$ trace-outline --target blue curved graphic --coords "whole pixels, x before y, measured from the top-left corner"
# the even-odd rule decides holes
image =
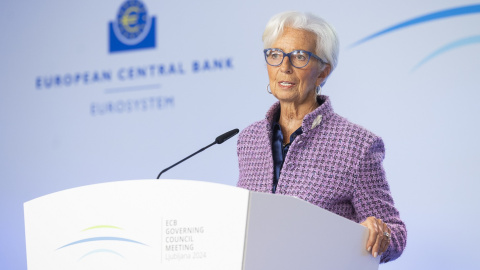
[[[367,41],[380,36],[396,30],[418,24],[423,23],[430,21],[435,20],[456,16],[466,15],[474,13],[480,13],[480,4],[475,4],[477,5],[472,5],[454,8],[440,11],[414,18],[398,24],[385,29],[366,37],[352,44],[350,48],[357,46]]]
[[[82,243],[96,241],[120,241],[134,243],[146,246],[149,246],[145,244],[134,240],[124,238],[114,237],[95,237],[93,238],[88,238],[76,241],[65,245],[61,247],[57,248],[57,250],[70,246]]]
[[[109,253],[114,254],[124,259],[125,259],[123,255],[119,254],[119,253],[112,250],[106,249],[98,249],[89,252],[81,257],[78,261],[79,261],[90,255],[98,253]]]
[[[438,49],[426,57],[417,64],[412,70],[413,71],[434,58],[446,52],[454,49],[460,47],[472,44],[479,43],[480,43],[480,35],[478,36],[473,36],[454,41]]]

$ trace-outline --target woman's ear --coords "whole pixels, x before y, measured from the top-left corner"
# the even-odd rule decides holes
[[[320,72],[319,76],[318,76],[316,81],[316,85],[323,85],[325,82],[331,71],[331,65],[329,64],[324,64],[323,68]]]

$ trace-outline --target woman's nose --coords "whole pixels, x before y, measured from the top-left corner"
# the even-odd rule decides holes
[[[285,56],[281,65],[280,64],[280,69],[282,72],[287,73],[289,74],[293,72],[293,67],[290,61],[290,60],[289,56]]]

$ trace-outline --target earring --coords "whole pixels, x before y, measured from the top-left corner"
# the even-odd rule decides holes
[[[269,94],[273,94],[272,93],[270,89],[270,84],[268,84],[267,87],[267,91]]]
[[[319,84],[316,88],[317,95],[321,95],[321,87]]]

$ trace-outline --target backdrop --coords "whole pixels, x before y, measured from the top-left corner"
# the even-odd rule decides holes
[[[0,47],[0,269],[26,269],[23,216],[23,203],[37,197],[69,188],[108,181],[155,178],[160,170],[213,141],[219,134],[234,128],[244,128],[254,121],[262,119],[275,99],[265,91],[268,81],[262,51],[261,37],[265,24],[272,15],[287,10],[309,11],[323,17],[337,28],[341,43],[340,62],[323,89],[323,93],[330,96],[336,112],[380,135],[386,143],[385,167],[394,199],[408,230],[407,248],[400,259],[379,267],[383,269],[478,269],[477,247],[480,237],[475,225],[480,222],[476,192],[480,187],[478,119],[480,115],[478,81],[480,66],[480,2],[459,0],[387,1],[378,0],[346,1],[301,0],[293,1],[161,1],[147,0],[126,2],[122,0],[96,1],[24,0],[20,1],[4,1],[0,14],[3,35]],[[191,179],[235,185],[238,175],[236,144],[234,139],[209,150],[164,174],[164,178]],[[133,9],[142,16],[133,18],[127,14]],[[136,29],[129,25],[136,18],[138,22]]]

